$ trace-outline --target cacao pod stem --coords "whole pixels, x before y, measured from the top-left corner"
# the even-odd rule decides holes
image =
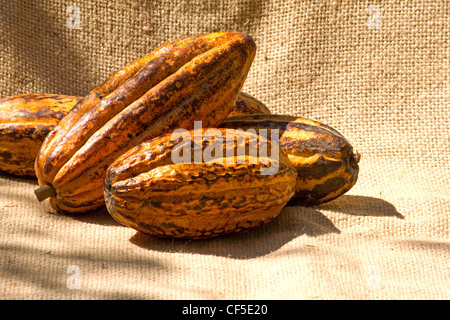
[[[56,191],[54,187],[49,184],[46,184],[34,190],[34,192],[36,196],[40,203],[41,202],[48,198],[56,195]]]

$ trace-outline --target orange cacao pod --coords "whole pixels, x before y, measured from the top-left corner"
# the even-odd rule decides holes
[[[37,157],[35,167],[40,187],[35,193],[40,200],[50,197],[50,204],[54,209],[76,213],[86,212],[104,205],[103,192],[103,182],[108,166],[120,155],[136,144],[178,128],[192,128],[194,120],[202,120],[204,126],[216,126],[222,122],[231,111],[249,70],[255,54],[256,46],[250,36],[236,32],[221,32],[210,34],[188,37],[165,44],[156,50],[122,69],[92,91],[71,110],[47,136]]]
[[[141,232],[155,236],[200,239],[251,229],[259,226],[275,218],[293,195],[295,190],[296,172],[286,155],[280,151],[277,158],[270,153],[271,158],[260,152],[254,156],[250,156],[252,146],[257,146],[261,152],[263,145],[275,152],[279,151],[278,142],[273,142],[255,134],[236,132],[231,139],[225,129],[211,129],[219,133],[214,139],[204,140],[196,144],[198,148],[193,147],[197,134],[194,129],[189,132],[190,141],[186,145],[184,140],[174,140],[170,133],[139,144],[121,156],[109,167],[104,186],[106,206],[111,215],[120,222]],[[189,148],[183,156],[188,155],[188,161],[182,162],[174,161],[174,155],[181,151],[176,149],[182,145]],[[206,151],[215,143],[214,156],[206,161],[206,154],[212,154],[211,150]],[[204,157],[198,161],[193,161],[198,150]],[[262,170],[276,168],[268,175]],[[206,135],[207,130],[203,129],[202,135]],[[238,150],[246,150],[241,155]]]

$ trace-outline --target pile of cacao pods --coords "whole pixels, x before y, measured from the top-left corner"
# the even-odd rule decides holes
[[[61,212],[86,213],[106,205],[108,212],[120,223],[144,233],[156,236],[201,239],[255,228],[275,218],[286,205],[316,205],[335,199],[351,189],[357,180],[359,156],[342,134],[331,127],[316,121],[285,115],[272,114],[262,102],[241,91],[256,52],[256,46],[251,36],[237,32],[219,32],[183,38],[163,45],[148,55],[130,64],[114,74],[84,97],[78,97],[50,94],[24,94],[0,99],[0,170],[10,174],[38,179],[39,187],[34,191],[39,201],[49,199],[52,208]],[[174,161],[174,155],[181,155],[187,161]],[[262,174],[269,167],[276,168],[269,174]]]

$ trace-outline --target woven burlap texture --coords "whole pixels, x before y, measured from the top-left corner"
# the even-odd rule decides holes
[[[201,241],[161,240],[140,234],[114,221],[104,209],[90,215],[72,216],[54,212],[47,202],[39,203],[33,194],[37,181],[0,175],[0,298],[5,299],[446,299],[450,297],[449,238],[450,189],[449,40],[449,5],[447,1],[199,1],[27,1],[2,1],[0,8],[0,98],[21,93],[52,93],[84,95],[120,68],[167,42],[184,36],[219,31],[241,31],[250,34],[258,46],[257,54],[243,89],[265,103],[273,113],[301,116],[329,124],[345,135],[361,155],[360,176],[355,187],[339,199],[314,208],[286,207],[278,218],[254,231]]]

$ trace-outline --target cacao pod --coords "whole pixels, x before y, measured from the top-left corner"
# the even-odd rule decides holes
[[[229,116],[234,116],[248,114],[271,114],[269,108],[263,103],[257,99],[248,94],[241,92],[237,98],[233,109]]]
[[[134,145],[178,128],[192,129],[194,120],[202,120],[204,126],[217,126],[228,116],[246,77],[255,54],[256,46],[251,37],[245,34],[236,32],[220,32],[211,34],[187,37],[166,44],[144,57],[130,64],[109,78],[102,84],[93,90],[70,111],[47,136],[37,156],[35,167],[40,188],[34,191],[40,201],[50,196],[50,203],[53,209],[75,213],[90,211],[104,205],[103,190],[103,182],[108,166],[121,154]]]
[[[332,127],[316,121],[284,115],[245,115],[228,117],[220,127],[246,130],[254,129],[258,132],[263,129],[279,129],[279,141],[280,147],[286,154],[297,171],[296,193],[288,204],[307,205],[318,205],[335,199],[350,190],[355,184],[358,178],[359,168],[358,164],[360,157],[344,136]],[[270,130],[268,130],[268,136],[270,136]]]
[[[22,94],[0,99],[0,170],[13,175],[28,177],[36,177],[35,170],[35,160],[42,144],[46,136],[56,125],[83,97],[75,96],[51,94]],[[245,93],[240,92],[234,104],[232,114],[270,113],[268,108],[260,101]]]
[[[69,111],[82,98],[73,96],[48,94],[22,94],[0,99],[0,170],[7,173],[19,176],[28,177],[35,176],[34,163],[40,147],[46,136]]]
[[[269,141],[255,134],[238,132],[230,138],[224,129],[210,129],[216,133],[208,134],[204,128],[199,135],[197,130],[190,130],[187,139],[177,140],[168,134],[144,142],[131,149],[117,159],[108,169],[104,185],[105,201],[108,211],[119,222],[138,231],[155,236],[198,239],[211,237],[255,228],[276,217],[294,193],[296,178],[296,172],[286,155],[281,151],[276,159],[271,151],[271,159],[260,153],[252,157],[252,151],[255,146],[261,151],[264,144],[268,149],[280,151],[278,143]],[[188,156],[187,161],[174,161],[174,154],[180,153],[181,148],[184,156]],[[262,174],[261,171],[268,166],[278,168],[271,174]],[[212,137],[196,143],[195,140],[201,135]],[[192,161],[199,150],[200,160]],[[210,149],[214,149],[214,156],[207,159],[206,155],[213,153]]]

